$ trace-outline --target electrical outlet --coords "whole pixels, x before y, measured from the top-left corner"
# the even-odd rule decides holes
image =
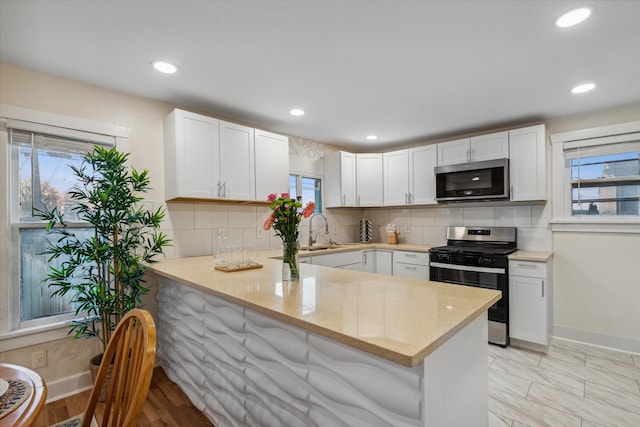
[[[263,227],[257,227],[257,232],[256,236],[258,239],[262,239],[263,237],[263,231],[265,231],[261,228]]]
[[[406,234],[410,234],[411,230],[410,225],[405,225],[404,228],[404,233]]]
[[[38,350],[40,351],[33,352],[32,355],[32,368],[39,368],[47,366],[47,355],[46,350]]]

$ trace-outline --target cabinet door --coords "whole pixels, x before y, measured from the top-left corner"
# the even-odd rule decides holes
[[[539,125],[509,131],[510,171],[511,197],[512,201],[546,200],[546,158],[545,125]]]
[[[356,191],[355,170],[356,166],[355,159],[355,154],[341,151],[327,154],[324,159],[324,203],[326,207],[330,207],[355,206],[356,200]]]
[[[382,154],[377,153],[375,154],[356,154],[356,206],[383,206],[383,161]]]
[[[363,250],[362,253],[362,271],[365,272],[376,273],[376,257],[375,255],[377,251],[373,250]]]
[[[256,129],[255,132],[255,166],[256,200],[261,201],[265,201],[268,194],[288,192],[289,188],[288,177],[289,179],[289,152],[288,137]]]
[[[248,127],[232,123],[220,121],[220,154],[221,176],[221,194],[223,198],[231,200],[247,200],[252,201],[256,200],[255,183],[255,165],[254,129]]]
[[[375,252],[375,257],[376,273],[381,274],[387,275],[391,276],[393,272],[393,251],[377,250]]]
[[[507,158],[509,157],[509,132],[499,132],[496,133],[474,137],[470,138],[470,155],[471,161],[479,161],[496,159]]]
[[[351,153],[341,152],[340,161],[340,184],[341,206],[356,206],[356,155]]]
[[[438,154],[438,160],[437,162],[438,166],[465,163],[469,162],[469,146],[470,142],[469,138],[463,138],[465,139],[455,140],[437,144]]]
[[[409,159],[409,150],[397,150],[399,151],[388,152],[383,154],[383,166],[384,186],[383,190],[384,196],[384,205],[388,206],[409,204],[409,175],[408,171]]]
[[[437,164],[437,147],[435,144],[426,146],[413,148],[409,150],[409,197],[410,204],[433,204],[437,203],[435,199],[435,178],[434,169]]]
[[[547,338],[547,304],[545,292],[545,279],[532,277],[516,276],[510,276],[509,281],[509,285],[510,337],[544,345],[548,345]]]
[[[219,150],[219,120],[186,111],[175,109],[165,120],[165,173],[166,195],[167,200],[180,197],[203,198],[207,199],[218,198],[217,186],[220,179]]]
[[[361,264],[362,263],[352,263],[354,264],[350,264],[338,266],[338,268],[345,270],[358,271],[362,271]]]

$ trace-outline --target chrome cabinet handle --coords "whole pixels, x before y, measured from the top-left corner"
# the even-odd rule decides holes
[[[221,185],[220,181],[218,181],[217,186],[217,196],[220,197],[221,197]]]
[[[417,269],[417,267],[409,266],[404,266],[405,269],[408,270],[416,271]]]
[[[513,185],[511,185],[510,188],[510,200],[514,199],[513,198]]]
[[[222,197],[225,198],[226,198],[226,181],[224,182],[222,182]]]
[[[542,280],[542,288],[541,286],[542,292],[542,298],[544,298],[545,294],[545,280]]]
[[[358,194],[357,201],[357,205],[360,206],[361,200],[360,201],[360,197]]]

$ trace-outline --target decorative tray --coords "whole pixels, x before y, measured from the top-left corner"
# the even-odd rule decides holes
[[[219,266],[215,266],[215,270],[217,270],[225,272],[232,272],[248,270],[262,268],[263,266],[262,264],[254,263],[247,265],[237,265]]]

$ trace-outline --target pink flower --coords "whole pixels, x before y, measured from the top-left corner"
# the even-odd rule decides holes
[[[275,211],[279,211],[281,207],[279,206],[281,205],[276,205],[274,208]]]
[[[267,196],[267,200],[268,202],[272,202],[276,200],[277,196],[277,194],[273,193],[272,193]]]
[[[275,213],[272,213],[266,220],[263,225],[263,229],[265,230],[269,230],[272,226],[274,222],[275,218]]]
[[[281,197],[287,199],[291,198],[290,197],[289,193],[281,193]]]
[[[315,209],[315,203],[313,202],[308,202],[304,209],[302,213],[303,217],[306,218],[310,217],[313,213]]]

